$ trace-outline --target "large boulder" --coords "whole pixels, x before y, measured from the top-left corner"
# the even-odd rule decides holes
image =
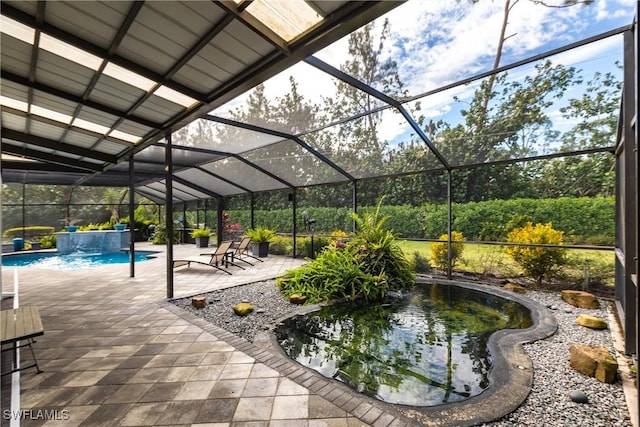
[[[250,303],[242,302],[233,306],[233,309],[236,314],[240,316],[245,316],[251,313],[254,309],[254,308]]]
[[[592,329],[600,330],[607,329],[608,325],[606,321],[600,318],[586,314],[582,314],[577,317],[576,322],[580,325]]]
[[[574,344],[569,347],[570,357],[570,365],[573,369],[586,375],[597,379],[602,382],[611,383],[615,381],[618,365],[615,359],[606,348],[599,346],[596,347],[578,344]]]
[[[582,291],[568,290],[562,290],[562,299],[566,302],[576,307],[582,308],[593,309],[599,308],[600,304],[596,297],[592,294],[587,292]]]

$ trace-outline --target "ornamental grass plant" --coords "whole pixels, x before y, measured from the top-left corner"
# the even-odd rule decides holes
[[[347,297],[352,299],[363,297],[368,300],[382,299],[389,290],[395,290],[412,286],[415,278],[409,261],[400,247],[392,230],[385,229],[384,224],[389,217],[380,217],[380,205],[374,212],[364,213],[361,217],[355,213],[351,214],[359,230],[351,235],[351,240],[343,247],[329,245],[311,263],[287,272],[277,280],[278,286],[286,297],[296,293],[306,295],[308,303],[313,303]]]

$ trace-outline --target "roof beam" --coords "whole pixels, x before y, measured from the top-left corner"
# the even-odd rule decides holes
[[[63,152],[87,158],[98,161],[109,163],[117,163],[117,157],[107,154],[60,142],[46,138],[20,132],[12,129],[1,128],[2,138],[15,141],[29,144],[44,148]]]
[[[151,97],[154,92],[160,85],[162,83],[170,81],[173,76],[194,57],[217,35],[225,29],[233,19],[231,16],[227,15],[218,22],[197,42],[166,72],[162,78],[162,81],[155,85],[154,88],[146,93],[131,106],[127,113],[131,114],[140,106]],[[160,129],[160,125],[153,131],[146,135],[153,135],[158,133],[156,131]],[[202,107],[202,104],[198,107],[194,107],[182,114],[189,114],[191,109]],[[125,158],[129,157],[129,153],[125,153],[121,158]],[[122,120],[118,120],[116,125],[122,122]]]
[[[296,136],[282,132],[246,123],[238,122],[233,120],[207,114],[201,117],[207,120],[258,132],[280,137],[294,141],[330,167],[344,176],[352,182],[356,180],[352,175],[329,159],[324,155]]]
[[[32,161],[3,160],[2,160],[1,163],[1,168],[4,170],[31,171],[38,172],[50,172],[73,173],[86,173],[86,171],[77,168],[55,164]]]
[[[111,57],[114,55],[131,26],[144,3],[141,1],[135,1],[129,10],[124,22],[119,29],[118,32],[112,41],[107,52],[108,56]],[[77,105],[73,114],[74,119],[77,118],[85,103],[89,98],[91,93],[94,89],[103,73],[104,70],[108,63],[107,59],[103,59],[102,63],[97,71],[93,75],[82,96],[83,103]],[[111,129],[117,128],[124,120],[123,116],[119,115],[115,123],[111,124]],[[93,148],[97,147],[100,144],[101,140],[97,140],[92,147]],[[128,115],[132,114],[133,109],[129,109],[126,113]],[[63,138],[66,136],[67,130],[62,137]]]
[[[403,102],[409,102],[451,89],[460,86],[466,85],[475,81],[534,62],[593,43],[597,41],[633,30],[633,25],[626,25],[565,45],[506,65],[462,79],[410,97],[403,99]]]
[[[135,160],[136,165],[146,165],[161,166],[163,170],[164,168],[165,163],[163,162],[147,160]],[[173,163],[174,169],[175,167],[184,168],[189,168],[193,167],[193,164],[179,163],[174,161]]]
[[[406,0],[392,1],[350,1],[343,5],[335,12],[325,17],[323,21],[311,31],[288,45],[292,53],[288,56],[277,50],[259,60],[214,89],[206,95],[206,104],[184,112],[175,116],[166,126],[165,130],[180,128],[216,107],[225,103],[244,93],[247,89],[261,83],[322,48],[347,35],[364,24],[378,17],[402,4]],[[135,153],[154,143],[163,137],[165,133],[163,130],[152,130],[143,137],[142,142],[130,150]]]
[[[36,82],[32,83],[26,78],[17,75],[6,70],[2,70],[1,78],[24,86],[30,88],[79,104],[83,104],[86,106],[117,117],[121,117],[138,124],[155,129],[161,129],[163,125],[159,123],[140,117],[134,115],[127,112],[110,107],[90,100],[86,100],[81,97],[41,83]]]
[[[166,197],[161,193],[156,190],[146,187],[136,187],[135,191],[141,195],[158,204],[166,203]]]
[[[228,0],[221,0],[215,3],[227,12],[235,17],[239,21],[270,44],[277,48],[281,53],[287,56],[292,54],[286,41],[279,36],[267,26],[248,12],[244,8],[240,9],[234,1]]]
[[[194,189],[202,193],[209,195],[209,196],[218,198],[223,197],[219,194],[214,192],[209,189],[204,188],[190,181],[184,179],[177,176],[173,175],[172,179],[176,182],[186,186]],[[182,190],[178,190],[183,192],[188,193],[188,192]],[[194,197],[196,196],[192,194]]]
[[[39,48],[38,48],[41,32],[36,30],[34,37],[34,43],[31,49],[31,55],[28,79],[31,85],[35,83],[39,52]],[[44,15],[46,6],[46,2],[40,2],[37,4],[36,21],[41,24],[44,20]],[[27,102],[30,108],[33,102],[34,91],[32,86],[28,87]],[[31,121],[27,119],[26,127],[26,131],[30,133],[31,125]]]
[[[128,147],[135,145],[130,142],[111,137],[106,137],[102,134],[97,132],[56,121],[45,117],[29,113],[6,106],[2,106],[1,111],[10,114],[36,121],[52,126],[63,129],[64,128],[68,128],[73,131],[99,139],[103,139],[107,141]]]
[[[108,51],[77,36],[48,23],[38,23],[34,17],[11,6],[3,3],[2,8],[2,14],[31,27],[51,35],[63,41],[86,51],[96,56],[125,68],[157,82],[161,82],[168,87],[202,102],[205,102],[205,96],[201,93],[174,81],[163,81],[162,76],[151,70],[137,63],[117,55],[109,55]]]
[[[160,174],[151,172],[143,172],[135,171],[135,177],[137,181],[146,181],[151,179],[155,179],[162,178],[164,174]],[[107,173],[101,174],[94,178],[109,178],[113,177],[115,178],[124,177],[128,182],[129,172],[127,171],[116,171],[112,170]]]
[[[198,166],[195,168],[206,174],[210,176],[220,180],[241,190],[247,193],[253,193],[253,191],[246,188],[242,186],[237,183],[230,180],[219,175],[209,171],[205,169],[200,166]]]
[[[204,48],[210,42],[228,26],[233,20],[232,16],[226,15],[221,20],[215,23],[211,29],[176,62],[168,71],[164,76],[164,79],[168,80],[173,77],[178,70],[184,66]]]
[[[399,101],[385,94],[357,79],[330,65],[314,56],[311,56],[303,60],[318,69],[354,87],[367,94],[395,107],[400,112],[417,134],[445,167],[445,168],[450,169],[449,163],[436,147],[426,134],[415,121]]]
[[[257,170],[262,173],[279,182],[289,188],[293,189],[295,186],[287,181],[265,169],[240,156],[241,155],[215,150],[206,149],[195,147],[182,146],[172,145],[173,150],[180,150],[201,152],[210,154],[214,154],[233,158],[238,160],[246,164],[252,168]],[[160,146],[165,146],[162,144],[154,144]]]
[[[2,152],[31,159],[48,163],[51,163],[68,166],[80,171],[80,170],[94,172],[99,172],[103,170],[102,165],[97,165],[95,164],[57,155],[45,153],[41,151],[28,149],[5,143],[2,144]]]

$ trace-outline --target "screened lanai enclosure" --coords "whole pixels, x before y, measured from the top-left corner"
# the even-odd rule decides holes
[[[410,240],[437,240],[444,234],[450,249],[452,232],[464,228],[469,243],[504,243],[504,226],[510,220],[552,221],[569,236],[571,245],[610,250],[615,260],[616,299],[625,334],[626,352],[637,354],[637,11],[634,2],[601,3],[512,1],[480,2],[235,0],[231,1],[50,2],[2,1],[2,135],[3,229],[37,225],[59,226],[73,217],[100,218],[115,204],[122,205],[121,217],[141,206],[150,209],[171,236],[177,228],[212,227],[220,240],[225,232],[266,225],[292,238],[295,256],[296,235],[309,234],[302,215],[314,217],[316,234],[351,229],[349,212],[372,208],[382,199],[394,230]],[[167,245],[167,296],[172,296],[172,244]],[[585,210],[585,205],[602,215],[585,222],[570,209]],[[491,216],[498,200],[512,215],[495,221]],[[107,187],[118,202],[103,197]]]

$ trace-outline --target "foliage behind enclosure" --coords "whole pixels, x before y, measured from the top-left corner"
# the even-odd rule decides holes
[[[465,203],[456,203],[452,204],[453,220],[452,228],[462,233],[467,240],[506,241],[507,234],[519,218],[542,223],[553,222],[555,228],[564,231],[566,243],[584,243],[606,245],[614,244],[614,201],[612,197],[590,198],[581,198],[497,200]],[[400,237],[437,239],[447,232],[447,204],[426,203],[420,206],[380,206],[380,213],[389,217],[384,226],[394,230]],[[308,212],[316,220],[315,231],[317,235],[327,235],[336,230],[353,230],[353,220],[350,216],[351,212],[348,208],[310,207]],[[291,209],[257,210],[254,216],[281,233],[291,233]],[[250,210],[228,210],[229,216],[242,223],[250,223]],[[301,216],[297,220],[298,232],[304,234],[304,225]],[[359,212],[373,212],[376,207],[359,207]]]

